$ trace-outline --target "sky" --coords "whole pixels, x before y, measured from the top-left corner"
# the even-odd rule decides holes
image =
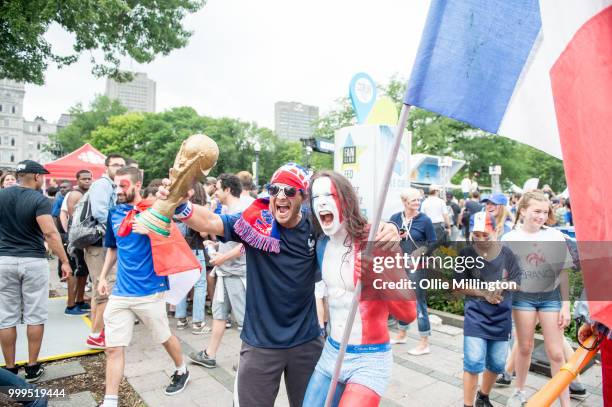
[[[178,106],[192,106],[199,114],[215,117],[228,117],[257,122],[261,126],[274,128],[274,103],[278,101],[293,101],[318,106],[322,115],[334,108],[336,98],[347,96],[350,77],[359,72],[366,72],[378,83],[385,84],[393,74],[405,79],[409,76],[431,0],[379,0],[375,2],[363,0],[209,0],[200,11],[185,18],[184,24],[193,34],[187,46],[144,66],[126,59],[121,68],[147,73],[157,84],[156,110],[161,111]],[[106,79],[92,76],[89,54],[84,54],[79,62],[59,70],[51,65],[46,73],[44,86],[27,85],[23,111],[27,120],[41,115],[48,121],[56,122],[60,115],[79,102],[87,106],[97,94],[104,94]],[[52,26],[45,36],[57,52],[70,52],[72,41],[71,36],[58,26]]]

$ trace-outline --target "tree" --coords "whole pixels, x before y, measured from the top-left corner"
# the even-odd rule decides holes
[[[281,141],[270,129],[258,127],[256,124],[229,118],[212,118],[198,115],[191,107],[178,107],[159,113],[132,113],[111,117],[106,125],[101,125],[91,133],[90,142],[104,154],[113,152],[123,154],[136,160],[144,170],[146,183],[154,178],[166,177],[183,140],[194,133],[203,133],[215,140],[220,150],[219,159],[211,174],[216,175],[226,172],[235,173],[241,170],[251,170],[255,155],[253,146],[256,141],[263,147],[260,153],[260,182],[265,182],[280,165],[290,161],[301,162],[301,145],[296,142]]]
[[[50,62],[62,67],[76,62],[83,52],[88,52],[93,66],[92,71],[95,76],[108,76],[121,80],[129,79],[130,75],[119,71],[121,56],[129,56],[139,63],[150,63],[157,54],[167,55],[173,50],[185,46],[191,33],[183,28],[182,21],[185,16],[198,10],[204,5],[204,0],[111,0],[103,1],[61,0],[10,0],[0,2],[0,67],[0,79],[5,78],[42,85],[44,81],[44,73]],[[52,23],[58,24],[74,36],[73,53],[64,56],[56,54],[44,35]],[[103,63],[91,53],[99,49],[103,55]]]
[[[97,96],[90,105],[90,110],[85,111],[82,105],[78,104],[70,109],[69,113],[73,116],[73,121],[66,127],[62,129],[55,135],[51,137],[54,144],[58,147],[59,151],[66,153],[73,151],[89,141],[91,133],[100,126],[106,125],[110,117],[123,114],[128,111],[116,100],[112,100],[105,96]]]

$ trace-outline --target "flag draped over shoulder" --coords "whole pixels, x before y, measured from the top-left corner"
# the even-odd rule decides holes
[[[612,278],[612,211],[612,185],[607,178],[612,171],[612,30],[612,0],[487,0],[465,0],[459,1],[433,0],[411,76],[408,82],[404,102],[465,122],[489,132],[512,138],[563,159],[587,292],[592,318],[612,327],[612,293],[609,289]]]

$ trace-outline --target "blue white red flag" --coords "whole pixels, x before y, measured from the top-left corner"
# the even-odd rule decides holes
[[[433,0],[405,97],[405,103],[463,121],[487,131],[520,141],[564,160],[577,237],[579,241],[612,242],[612,185],[607,177],[612,171],[612,31],[612,0],[461,0],[457,1]],[[600,261],[582,263],[588,298],[600,300],[610,299],[611,294],[597,291],[610,285],[602,280],[603,276],[612,274],[612,260],[603,251],[590,255]],[[612,328],[612,301],[590,302],[592,317]]]

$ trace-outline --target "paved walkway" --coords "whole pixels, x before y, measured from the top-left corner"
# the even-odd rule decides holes
[[[127,350],[126,363],[126,375],[131,384],[149,406],[231,406],[235,373],[233,368],[238,362],[240,345],[239,332],[235,329],[227,330],[217,358],[218,368],[208,369],[195,365],[189,367],[193,377],[186,392],[170,398],[164,395],[162,389],[167,384],[172,371],[172,363],[161,347],[149,346],[147,330],[142,325],[136,326],[134,344]],[[417,357],[409,355],[407,351],[416,345],[418,337],[415,326],[410,333],[410,339],[406,345],[395,345],[392,381],[384,396],[381,406],[462,406],[462,329],[444,325],[435,328],[431,340],[432,354]],[[583,375],[583,382],[587,387],[589,395],[583,402],[572,401],[572,406],[593,407],[602,405],[601,374],[599,366],[594,366]],[[202,349],[208,341],[208,336],[195,336],[188,330],[174,331],[182,342],[184,353]],[[511,392],[511,388],[495,388],[491,396],[494,406],[503,406]],[[527,392],[532,394],[547,381],[546,377],[530,373]],[[288,406],[284,385],[282,385],[275,406]]]
[[[135,326],[133,343],[126,351],[125,374],[131,384],[149,407],[173,406],[188,407],[195,406],[218,407],[231,406],[235,374],[233,367],[238,364],[240,344],[239,332],[234,328],[226,331],[217,359],[218,368],[208,369],[195,365],[189,365],[191,380],[187,389],[181,394],[172,397],[164,396],[163,391],[173,371],[172,362],[161,346],[151,346],[149,340],[150,335],[143,324]],[[434,326],[431,341],[432,354],[415,357],[406,352],[417,344],[418,336],[415,323],[409,332],[408,344],[394,346],[394,362],[392,379],[380,406],[386,407],[407,406],[462,406],[462,329],[446,325]],[[595,365],[581,377],[590,395],[582,402],[572,401],[572,406],[591,407],[602,406],[601,368]],[[192,334],[190,329],[179,331],[175,329],[176,320],[170,318],[171,327],[182,342],[184,354],[202,349],[209,340],[209,335],[197,336]],[[504,406],[511,393],[512,388],[494,388],[490,398],[495,406]],[[529,373],[527,393],[532,394],[546,382],[549,378]],[[283,383],[274,406],[284,407],[289,405]],[[56,289],[61,295],[64,291],[59,286],[56,278],[51,277],[51,288]],[[88,398],[86,393],[77,396]],[[82,406],[89,405],[86,401]]]

